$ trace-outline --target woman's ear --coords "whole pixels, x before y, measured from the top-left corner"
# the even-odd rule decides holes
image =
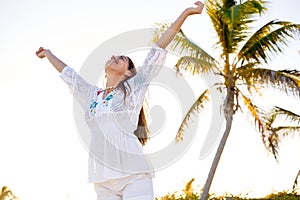
[[[129,70],[127,70],[124,75],[128,77],[132,76],[132,72]]]

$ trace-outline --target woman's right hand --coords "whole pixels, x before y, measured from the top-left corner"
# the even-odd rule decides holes
[[[36,52],[36,56],[40,57],[38,58],[42,58],[46,57],[47,54],[52,52],[49,51],[51,50],[45,49],[42,47],[40,47]]]
[[[198,1],[194,3],[196,6],[197,7],[191,7],[186,9],[186,13],[187,11],[189,15],[197,14],[201,14],[204,7],[204,4],[200,1]]]

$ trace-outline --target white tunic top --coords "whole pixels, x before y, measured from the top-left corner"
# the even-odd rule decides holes
[[[146,58],[142,66],[135,76],[128,80],[130,87],[130,91],[127,95],[125,101],[123,93],[120,89],[115,89],[103,99],[104,90],[88,83],[81,77],[70,67],[65,67],[61,73],[61,78],[66,82],[69,87],[71,92],[76,100],[78,100],[85,110],[85,118],[88,126],[91,132],[91,140],[89,156],[89,182],[93,183],[106,181],[106,180],[124,177],[138,173],[149,173],[154,174],[151,164],[143,152],[142,146],[134,133],[137,127],[140,110],[143,104],[145,94],[150,82],[157,74],[164,64],[167,51],[160,48],[155,44],[151,49]]]

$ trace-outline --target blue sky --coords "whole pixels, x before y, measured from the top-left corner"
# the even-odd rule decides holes
[[[1,68],[0,81],[1,96],[0,155],[2,162],[0,166],[0,186],[7,185],[23,200],[48,199],[78,199],[96,198],[91,184],[87,184],[87,153],[77,135],[74,124],[72,112],[72,98],[58,74],[46,60],[37,59],[34,53],[41,45],[49,49],[68,64],[78,70],[92,51],[103,42],[120,33],[139,28],[148,28],[153,26],[155,22],[174,21],[184,8],[192,5],[194,1],[168,0],[139,1],[135,0],[123,1],[119,0],[105,1],[88,0],[44,1],[31,0],[25,1],[18,0],[6,1],[2,0],[0,8],[0,25],[1,29],[0,40],[0,64]],[[229,138],[212,186],[211,191],[219,193],[227,192],[239,194],[263,195],[274,190],[291,189],[293,181],[300,167],[300,162],[297,156],[300,152],[299,145],[299,138],[295,137],[284,140],[281,147],[279,165],[265,149],[261,142],[260,136],[246,119],[239,120],[241,116],[236,116],[237,121]],[[199,150],[206,134],[199,134],[190,149],[182,158],[172,165],[158,172],[154,182],[155,192],[157,196],[181,189],[192,177],[196,177],[196,185],[202,186],[206,178],[213,156],[214,151],[202,161],[198,159]],[[211,54],[215,53],[212,46],[215,42],[208,16],[204,13],[199,16],[191,16],[185,23],[182,28],[188,36]],[[272,19],[288,20],[300,24],[300,17],[298,9],[298,1],[294,0],[285,1],[273,0],[268,11],[259,23],[263,24]],[[300,70],[300,43],[293,41],[289,50],[282,56],[274,58],[271,66],[275,68],[295,68]],[[280,105],[299,113],[300,109],[298,101],[285,98],[276,92],[271,93]],[[205,115],[198,120],[204,120]]]

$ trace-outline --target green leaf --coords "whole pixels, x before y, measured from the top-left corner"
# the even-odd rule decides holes
[[[197,115],[196,114],[201,112],[204,108],[205,102],[206,104],[209,100],[209,90],[207,89],[201,94],[188,111],[185,116],[177,132],[176,139],[177,142],[181,140],[183,140],[184,129],[188,127],[188,123],[193,115]]]
[[[277,21],[273,20],[268,23],[262,27],[252,35],[242,48],[238,54],[239,61],[242,59],[247,61],[256,60],[257,62],[261,62],[268,63],[269,60],[271,60],[271,55],[275,55],[284,51],[284,47],[288,46],[288,39],[294,39],[295,37],[300,35],[300,24],[294,24],[290,22]]]
[[[277,71],[269,69],[261,68],[254,68],[251,67],[247,68],[239,68],[237,71],[239,77],[249,88],[254,88],[254,89],[266,87],[270,87],[283,91],[288,95],[300,96],[300,79],[292,73],[290,73],[287,71]]]

